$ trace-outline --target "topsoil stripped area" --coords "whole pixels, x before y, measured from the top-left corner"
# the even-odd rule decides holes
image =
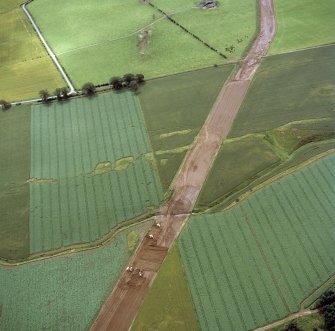
[[[179,173],[173,184],[174,196],[161,208],[156,222],[161,224],[161,228],[152,227],[151,232],[153,239],[145,238],[142,242],[129,264],[136,270],[132,272],[124,271],[113,291],[104,304],[90,330],[115,330],[120,331],[129,329],[143,300],[163,261],[167,254],[168,250],[178,235],[187,216],[191,212],[197,197],[223,140],[227,135],[246,93],[252,78],[260,63],[261,59],[266,53],[275,33],[275,18],[272,0],[260,0],[260,21],[261,30],[238,72],[228,82],[223,88],[219,95],[211,113],[201,130],[194,144],[187,155]],[[139,271],[143,271],[143,277],[139,276]]]

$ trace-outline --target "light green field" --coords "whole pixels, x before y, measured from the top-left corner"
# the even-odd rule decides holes
[[[102,0],[96,6],[96,0],[86,1],[84,5],[80,0],[69,1],[61,0],[57,2],[50,0],[43,0],[43,7],[40,0],[35,0],[28,7],[47,40],[53,49],[76,86],[81,86],[84,82],[105,83],[113,76],[122,75],[128,72],[141,72],[148,78],[181,72],[223,63],[224,59],[167,19],[157,10],[137,0],[128,0],[121,2]],[[190,25],[191,32],[194,31],[224,51],[225,47],[234,44],[236,48],[233,58],[238,58],[251,39],[255,30],[256,22],[256,7],[253,1],[246,2],[239,0],[226,6],[222,6],[216,10],[206,12],[199,9],[193,10],[194,3],[188,1],[187,6],[191,11],[177,14],[175,19],[185,20],[185,25]],[[148,29],[152,32],[145,56],[141,55],[137,46],[138,32],[143,29]],[[208,24],[224,26],[229,33],[212,33],[212,29],[207,29]],[[231,35],[232,26],[239,26],[239,32]],[[178,10],[180,5],[174,1],[170,3]],[[237,43],[236,38],[240,38],[244,41]],[[47,12],[53,12],[52,16],[44,14]]]
[[[178,246],[173,246],[165,260],[144,302],[141,306],[137,316],[131,328],[131,331],[138,331],[151,330],[168,331],[172,330],[179,331],[183,331],[190,330],[195,331],[199,330],[197,319],[190,292],[180,258]]]
[[[163,189],[167,190],[181,163],[189,146],[193,141],[195,137],[204,123],[225,81],[228,77],[233,69],[233,65],[226,65],[215,68],[210,68],[166,77],[149,81],[142,87],[139,96],[147,128],[156,158]]]
[[[181,254],[201,328],[205,330],[249,330],[281,318],[299,309],[299,304],[335,272],[335,259],[332,253],[335,248],[335,239],[332,234],[335,230],[333,219],[335,208],[334,172],[335,154],[325,158],[256,192],[234,208],[221,213],[199,215],[192,218],[181,235],[180,242]]]
[[[30,165],[30,106],[21,106],[5,111],[7,112],[0,111],[0,202],[0,258],[19,259],[29,255],[29,239],[28,235],[29,219],[29,187],[26,181],[29,177]]]
[[[257,11],[257,3],[252,0],[221,1],[216,9],[205,10],[198,8],[198,3],[191,0],[182,1],[174,0],[153,0],[152,2],[159,8],[171,15],[173,19],[214,48],[225,54],[229,60],[240,59],[246,49],[253,40],[256,33]],[[231,53],[225,49],[233,45],[236,49]]]
[[[335,4],[333,0],[322,0],[318,1],[312,0],[298,0],[296,1],[284,0],[275,1],[276,19],[277,30],[274,40],[271,45],[270,50],[272,54],[290,51],[310,47],[327,44],[335,42],[335,35],[333,32],[335,29]]]
[[[49,105],[39,105],[33,106],[31,123],[32,127],[30,198],[30,253],[50,250],[73,244],[93,241],[101,237],[122,222],[143,214],[158,206],[162,198],[162,194],[158,176],[155,172],[151,147],[146,133],[143,117],[134,97],[130,92],[101,94],[93,98],[77,98],[67,102],[55,102]]]
[[[110,245],[97,249],[64,257],[59,257],[31,263],[15,267],[6,267],[0,266],[0,277],[1,281],[0,294],[2,313],[0,320],[0,330],[6,330],[24,331],[31,330],[88,330],[102,304],[111,291],[127,261],[133,252],[128,250],[127,239],[128,232],[133,231],[142,236],[147,232],[151,222],[124,231],[115,237]]]
[[[12,101],[38,97],[38,92],[42,89],[49,89],[51,93],[55,88],[64,86],[65,84],[38,38],[30,23],[19,6],[20,1],[2,0],[0,4],[0,68],[1,72],[0,79],[0,99]]]

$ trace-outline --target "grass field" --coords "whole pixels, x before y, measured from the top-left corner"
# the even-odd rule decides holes
[[[5,112],[1,111],[0,116],[0,202],[0,257],[5,258],[22,258],[29,255],[29,238],[28,234],[29,220],[29,187],[26,181],[29,177],[30,161],[30,106],[20,106],[22,107],[13,108]]]
[[[178,169],[184,157],[189,145],[191,144],[198,133],[209,113],[225,81],[233,69],[233,65],[226,65],[215,68],[210,68],[176,75],[153,80],[148,82],[142,87],[139,96],[147,128],[155,155],[162,184],[164,191],[168,188]],[[159,104],[155,101],[159,99]]]
[[[64,86],[65,84],[62,79],[41,43],[28,20],[19,6],[22,1],[18,1],[2,0],[0,4],[0,68],[1,72],[0,79],[0,99],[5,99],[11,101],[38,97],[38,92],[42,89],[48,89],[53,92],[55,88]]]
[[[332,234],[335,230],[333,219],[335,208],[334,200],[335,192],[332,184],[335,180],[332,170],[335,164],[335,153],[321,160],[258,191],[234,208],[223,213],[205,214],[193,217],[183,232],[180,241],[181,254],[201,328],[213,330],[248,330],[271,322],[299,309],[299,303],[332,275],[335,270],[335,259],[332,253],[335,248],[335,239]]]
[[[105,299],[112,289],[121,271],[132,253],[128,251],[127,234],[131,231],[135,231],[138,235],[143,236],[150,226],[150,222],[129,229],[116,236],[110,245],[97,249],[64,257],[59,257],[47,260],[30,263],[16,267],[6,267],[0,266],[0,277],[1,281],[0,292],[0,298],[2,309],[2,314],[0,320],[0,329],[20,331],[33,330],[88,330]]]
[[[282,52],[292,51],[303,48],[332,43],[335,43],[335,35],[331,31],[335,31],[335,23],[333,18],[335,14],[335,2],[331,0],[313,1],[315,0],[300,0],[296,1],[284,0],[274,2],[275,3],[277,26],[276,35],[270,49],[270,53],[274,54]]]
[[[256,32],[257,12],[256,2],[251,0],[246,1],[240,0],[220,2],[217,8],[210,10],[203,10],[197,7],[198,4],[192,0],[181,1],[175,0],[152,0],[155,5],[169,14],[180,24],[213,47],[226,55],[230,60],[235,59],[240,59],[245,50],[253,39]],[[231,53],[225,49],[233,45],[235,50]],[[211,27],[215,28],[216,34]]]
[[[137,316],[130,330],[135,331],[151,330],[168,331],[172,330],[179,331],[183,331],[190,330],[195,331],[199,330],[197,319],[190,292],[180,258],[178,246],[173,246],[170,251],[160,270],[158,275],[153,284],[144,302],[141,306]]]
[[[58,248],[76,243],[93,241],[104,235],[121,222],[143,214],[160,203],[162,195],[159,179],[155,172],[151,147],[145,129],[144,120],[135,98],[130,92],[120,94],[112,93],[101,94],[93,98],[78,98],[67,102],[33,106],[32,113],[32,130],[30,196],[30,252],[34,253]]]
[[[335,86],[334,82],[335,68],[335,45],[286,54],[273,56],[264,59],[261,66],[256,73],[255,77],[232,127],[229,137],[242,136],[246,134],[269,130],[290,122],[308,119],[318,119],[323,117],[335,119],[334,105],[335,99]]]

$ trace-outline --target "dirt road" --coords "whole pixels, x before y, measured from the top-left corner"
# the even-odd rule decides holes
[[[184,222],[192,210],[198,195],[221,144],[227,135],[246,93],[252,78],[268,48],[275,34],[275,21],[273,0],[260,0],[260,32],[249,51],[239,70],[225,85],[220,93],[214,106],[192,147],[187,154],[180,171],[173,184],[174,195],[166,204],[162,206],[156,220],[161,226],[151,228],[153,239],[145,238],[142,242],[129,264],[133,267],[134,271],[124,271],[110,296],[106,300],[91,328],[93,331],[110,330],[121,331],[129,329],[145,296],[161,265],[167,254],[169,248],[180,232]],[[141,278],[139,271],[143,273]]]

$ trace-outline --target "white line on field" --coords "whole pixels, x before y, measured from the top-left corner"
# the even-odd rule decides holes
[[[56,56],[50,48],[47,43],[40,31],[38,27],[35,23],[32,17],[26,7],[26,5],[33,1],[29,0],[23,4],[22,8],[24,12],[27,16],[33,26],[41,41],[45,47],[48,53],[58,69],[66,82],[70,89],[69,94],[72,94],[76,92],[75,89],[67,75],[58,61],[57,57]]]

